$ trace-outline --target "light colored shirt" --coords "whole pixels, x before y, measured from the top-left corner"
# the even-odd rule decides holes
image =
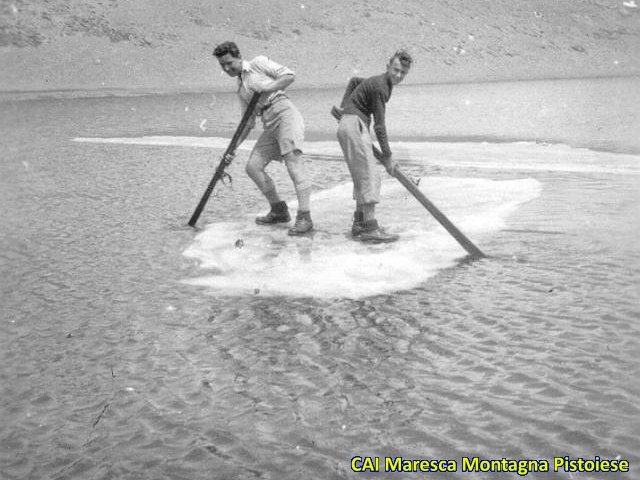
[[[271,60],[265,56],[258,56],[250,61],[243,60],[242,65],[242,71],[238,79],[238,93],[240,100],[242,111],[244,113],[253,94],[256,86],[264,87],[269,84],[274,80],[286,75],[295,75],[293,71]],[[255,108],[254,113],[259,114],[263,108],[271,103],[280,96],[285,96],[284,90],[278,90],[278,91],[262,94]]]

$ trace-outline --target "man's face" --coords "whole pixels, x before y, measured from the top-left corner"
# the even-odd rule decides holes
[[[402,64],[396,56],[387,66],[387,74],[390,79],[392,84],[395,85],[401,83],[409,71],[409,67]]]
[[[219,63],[221,67],[225,73],[232,77],[236,77],[241,74],[242,68],[242,59],[235,57],[228,53],[218,58]]]

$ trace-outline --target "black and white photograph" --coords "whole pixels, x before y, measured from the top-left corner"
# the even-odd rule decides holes
[[[631,480],[640,478],[640,2],[624,0],[0,0],[0,480],[437,480]]]

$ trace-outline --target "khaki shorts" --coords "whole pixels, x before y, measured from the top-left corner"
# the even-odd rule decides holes
[[[278,98],[272,106],[263,111],[262,116],[263,126],[264,130],[258,139],[252,151],[251,156],[260,158],[265,165],[273,160],[282,160],[283,156],[296,150],[302,151],[304,136],[304,123],[301,115],[291,101],[287,98]]]
[[[337,132],[337,136],[340,144],[354,184],[353,197],[358,204],[378,203],[380,198],[381,178],[378,162],[373,154],[371,136],[367,126],[359,116],[345,113],[341,118]]]

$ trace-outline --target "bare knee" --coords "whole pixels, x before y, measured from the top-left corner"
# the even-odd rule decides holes
[[[245,166],[245,170],[248,175],[252,178],[256,178],[256,177],[261,175],[264,171],[264,162],[258,157],[251,155]]]
[[[304,177],[304,166],[303,161],[302,154],[300,150],[297,150],[290,152],[283,156],[286,166],[291,177],[295,179],[300,177]]]
[[[254,170],[250,162],[247,162],[245,166],[245,172],[247,173],[249,177],[252,177],[253,175]]]
[[[293,182],[296,190],[305,190],[311,188],[311,183],[307,176],[306,170],[302,154],[300,151],[295,151],[284,156],[285,161],[289,174],[289,175]]]
[[[282,157],[284,161],[288,164],[290,162],[294,162],[301,161],[302,159],[302,153],[300,150],[296,149],[290,152],[289,152]]]

